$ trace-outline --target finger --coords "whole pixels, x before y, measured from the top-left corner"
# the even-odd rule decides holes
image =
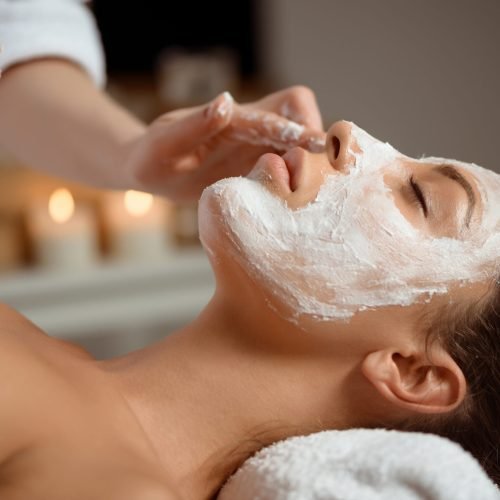
[[[323,131],[323,125],[321,116],[314,92],[306,86],[293,86],[270,95],[258,102],[261,108],[272,110],[285,117],[291,120],[318,131]]]
[[[284,118],[274,113],[258,110],[250,110],[240,107],[236,107],[230,124],[226,132],[230,138],[246,143],[262,146],[268,146],[278,150],[284,151],[297,146],[303,147],[313,152],[319,152],[324,150],[326,134],[306,127],[298,123]]]
[[[176,115],[176,119],[172,120],[171,113],[163,123],[161,118],[154,123],[153,142],[159,149],[159,154],[177,157],[192,153],[211,138],[222,130],[231,122],[234,106],[234,100],[227,91],[218,96],[208,105],[189,110],[180,110]]]

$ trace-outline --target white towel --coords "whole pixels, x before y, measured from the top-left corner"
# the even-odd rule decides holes
[[[305,436],[290,438],[263,449],[246,461],[228,481],[218,496],[219,500],[439,500],[500,500],[500,491],[472,456],[455,443],[435,435],[374,429],[354,429],[342,431],[326,431]]]
[[[0,0],[0,44],[3,49],[0,53],[0,68],[5,69],[14,64],[36,58],[51,56],[69,59],[80,65],[93,79],[98,86],[103,86],[105,81],[104,57],[95,20],[87,8],[83,4],[85,0]]]

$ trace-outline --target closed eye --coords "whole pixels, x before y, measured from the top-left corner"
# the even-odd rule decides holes
[[[428,207],[424,196],[420,187],[412,175],[411,177],[410,175],[409,183],[412,190],[413,196],[415,197],[415,201],[417,201],[421,206],[425,217],[427,218],[428,214]]]

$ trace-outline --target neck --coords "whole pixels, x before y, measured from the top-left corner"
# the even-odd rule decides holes
[[[266,445],[293,435],[305,434],[324,428],[343,428],[348,425],[347,416],[335,411],[333,406],[342,398],[340,382],[350,377],[348,363],[333,362],[321,346],[312,347],[307,335],[270,313],[266,318],[255,314],[252,307],[236,310],[216,296],[194,322],[158,343],[120,358],[102,362],[103,368],[111,373],[141,424],[166,471],[183,498],[196,499],[212,498],[227,477],[249,456]]]

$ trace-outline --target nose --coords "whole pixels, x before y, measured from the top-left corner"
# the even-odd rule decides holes
[[[332,125],[328,131],[326,141],[326,152],[330,163],[335,170],[343,173],[347,173],[349,169],[354,163],[354,157],[353,152],[358,152],[359,150],[356,142],[352,136],[352,123],[345,121],[338,121]]]

